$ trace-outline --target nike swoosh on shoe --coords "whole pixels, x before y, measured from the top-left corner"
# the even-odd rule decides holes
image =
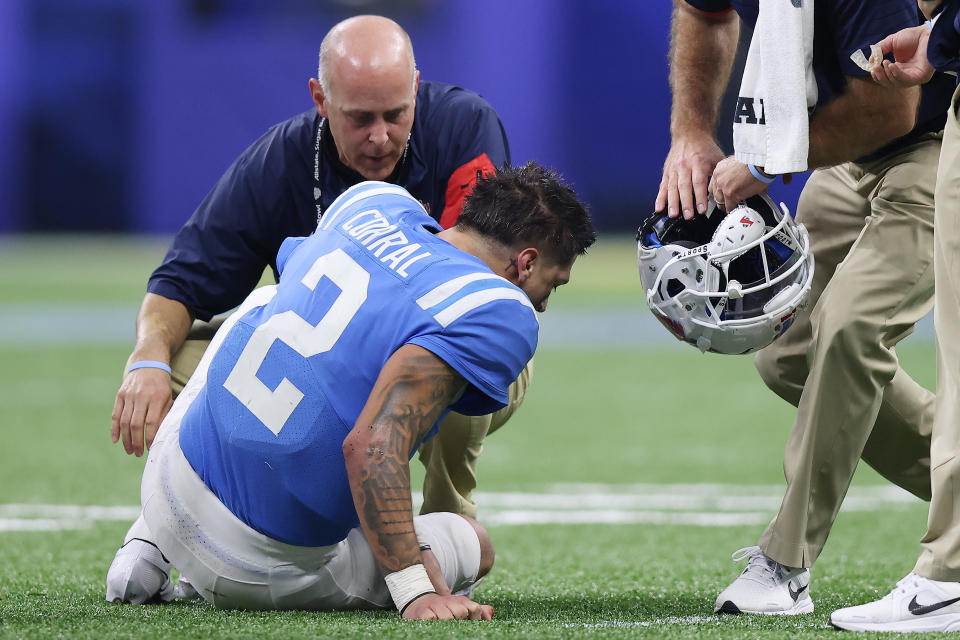
[[[807,589],[809,585],[805,585],[801,587],[795,591],[792,586],[792,583],[788,583],[788,592],[792,599],[796,602],[801,594]]]
[[[908,605],[908,609],[911,614],[919,616],[924,615],[951,605],[957,602],[960,602],[960,597],[942,601],[927,605],[921,605],[917,602],[917,598],[915,594]]]

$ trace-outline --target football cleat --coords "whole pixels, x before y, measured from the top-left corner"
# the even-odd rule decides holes
[[[735,563],[749,557],[747,566],[737,579],[721,592],[715,604],[715,613],[728,613],[732,614],[749,613],[772,615],[792,615],[813,612],[814,605],[809,593],[810,577],[810,569],[787,567],[766,556],[758,545],[737,550],[732,556]]]
[[[107,574],[106,601],[111,602],[119,602],[129,604],[143,604],[172,601],[173,596],[173,587],[169,578],[171,568],[171,564],[154,544],[138,538],[134,538],[125,543],[117,552]]]
[[[897,583],[896,587],[887,595],[880,599],[866,604],[836,610],[831,614],[830,623],[838,629],[857,631],[898,632],[937,632],[960,631],[960,583],[936,581],[911,573]]]

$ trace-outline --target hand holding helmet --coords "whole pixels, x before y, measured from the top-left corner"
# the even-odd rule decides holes
[[[767,346],[789,327],[797,309],[803,305],[809,292],[814,266],[805,228],[794,221],[784,205],[778,206],[764,193],[749,197],[744,204],[725,215],[710,198],[705,215],[686,220],[655,213],[646,219],[638,232],[638,262],[647,302],[655,316],[677,337],[702,350],[730,354],[749,353]]]

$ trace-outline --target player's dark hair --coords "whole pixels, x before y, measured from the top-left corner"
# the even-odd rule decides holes
[[[503,166],[493,175],[480,179],[473,191],[465,200],[457,225],[477,231],[508,247],[523,243],[544,250],[556,263],[569,264],[577,255],[583,255],[597,237],[587,207],[579,201],[575,193],[556,172],[531,161],[520,167]]]

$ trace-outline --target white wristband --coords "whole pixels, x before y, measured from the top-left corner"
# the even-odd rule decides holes
[[[426,594],[435,594],[436,592],[423,564],[414,564],[399,571],[390,573],[385,576],[385,581],[398,611],[402,615],[406,607],[415,599]]]

